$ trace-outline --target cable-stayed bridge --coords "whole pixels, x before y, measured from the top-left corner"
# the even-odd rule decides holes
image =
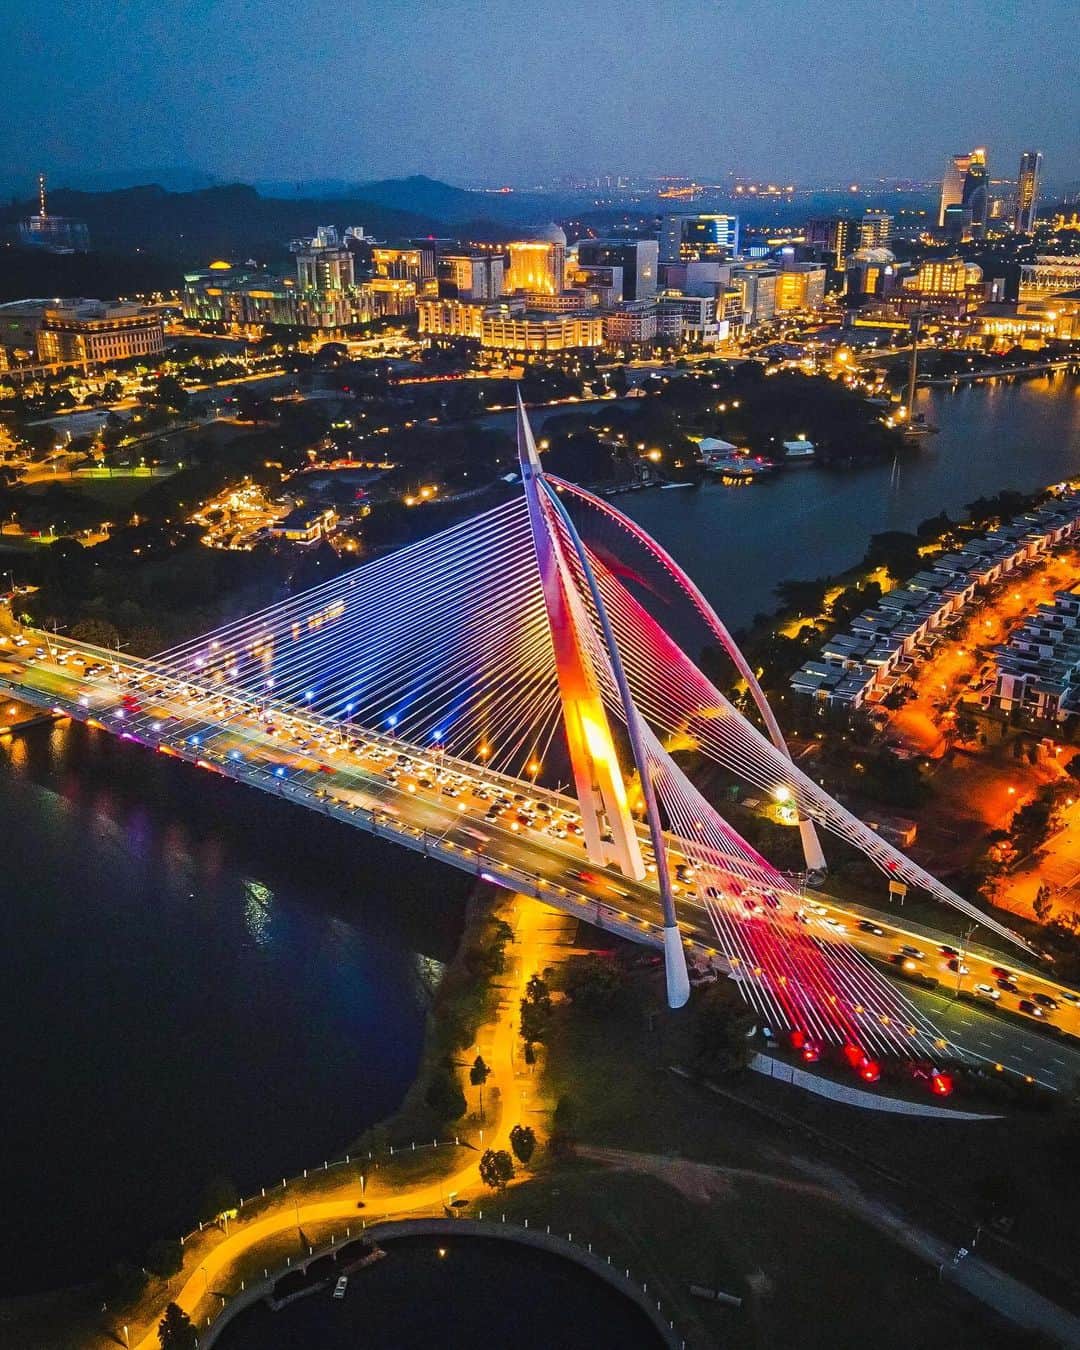
[[[809,917],[797,887],[740,836],[689,779],[674,757],[685,747],[762,791],[789,795],[797,808],[808,871],[824,867],[819,827],[857,846],[882,869],[1016,942],[1014,936],[912,862],[831,798],[793,763],[755,677],[716,614],[672,558],[611,504],[544,473],[523,407],[518,410],[521,494],[496,508],[144,662],[49,638],[41,661],[26,661],[21,639],[4,682],[21,696],[359,826],[663,946],[669,1003],[679,1007],[690,995],[683,936],[692,930],[721,952],[745,999],[770,1025],[787,1030],[809,1060],[826,1044],[838,1045],[863,1078],[877,1078],[876,1056],[892,1053],[937,1057],[943,1044],[935,1028],[855,947]],[[724,697],[667,631],[663,617],[677,613],[727,653],[747,682],[767,730],[760,732]]]

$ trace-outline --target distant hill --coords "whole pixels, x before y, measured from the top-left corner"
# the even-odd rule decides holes
[[[66,189],[93,193],[115,191],[147,184],[156,184],[172,192],[190,192],[219,184],[223,180],[203,170],[187,166],[174,165],[126,169],[91,171],[67,170],[49,170],[47,177],[49,192]],[[36,171],[13,175],[6,170],[0,178],[0,190],[5,196],[21,199],[25,194],[36,191]]]
[[[364,225],[368,232],[387,238],[434,234],[445,228],[443,222],[432,216],[360,199],[282,199],[262,196],[251,186],[235,184],[176,194],[154,185],[97,193],[64,190],[50,193],[49,208],[54,214],[71,216],[87,221],[94,251],[123,254],[142,253],[187,267],[205,264],[216,258],[268,261],[285,256],[289,239],[312,233],[317,224]],[[16,221],[36,208],[36,202],[27,201],[0,209],[0,229],[9,234]]]

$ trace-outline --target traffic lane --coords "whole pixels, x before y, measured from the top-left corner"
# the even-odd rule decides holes
[[[903,965],[907,973],[919,973],[936,978],[948,993],[953,994],[959,989],[971,995],[981,983],[999,995],[997,999],[981,990],[978,995],[994,1002],[995,1006],[1029,1017],[1019,1006],[1021,1001],[1031,1002],[1035,993],[1050,997],[1059,1003],[1057,1008],[1044,1008],[1041,1015],[1032,1015],[1032,1023],[1049,1022],[1073,1034],[1080,1035],[1080,1007],[1067,996],[1080,996],[1061,982],[1048,977],[1039,977],[1027,970],[1011,966],[1005,956],[987,957],[964,950],[962,964],[969,971],[966,975],[950,968],[950,961],[960,959],[945,953],[944,947],[959,952],[955,936],[941,933],[937,942],[930,942],[925,934],[909,933],[893,922],[866,920],[835,903],[821,904],[815,899],[808,904],[819,904],[832,916],[842,916],[843,934],[867,954],[892,965]],[[1002,986],[999,971],[1007,972],[1015,988],[1011,990]]]
[[[302,773],[308,781],[319,769],[324,750],[303,751],[286,740],[268,735],[259,720],[239,713],[225,722],[201,720],[200,699],[173,698],[157,703],[133,720],[145,726],[156,717],[183,725],[187,740],[210,753],[211,747],[227,755],[230,750],[247,759],[256,747],[261,761]],[[538,830],[520,831],[529,846],[507,855],[504,843],[501,856],[513,856],[515,864],[535,874],[566,883],[569,874],[580,872],[588,861],[581,841],[573,835],[558,843],[541,836]],[[655,920],[657,897],[654,888],[591,864],[600,874],[597,884],[586,883],[578,874],[570,877],[572,889],[602,903],[624,906],[638,918]],[[383,781],[378,767],[363,768],[352,754],[346,762],[335,755],[332,770],[321,785],[326,791],[359,781],[365,791],[404,806],[415,814],[424,791],[407,794],[415,800],[406,803],[406,793]],[[32,682],[54,691],[65,688],[69,696],[84,686],[82,675],[50,664],[29,666],[26,671]],[[852,927],[850,938],[863,949],[886,960],[891,955],[890,936],[878,938]],[[99,682],[97,697],[108,701],[115,689],[124,697],[123,676]],[[425,817],[424,825],[445,830],[451,826],[450,812]],[[716,941],[714,932],[700,930],[700,913],[693,916],[692,925],[705,942]],[[491,830],[489,839],[496,838],[496,823],[485,822]],[[542,865],[537,853],[549,855]],[[131,667],[141,678],[146,675],[137,667]],[[826,923],[822,936],[832,936]],[[852,920],[847,916],[845,937]],[[473,798],[472,810],[480,810]],[[127,667],[122,657],[117,664]],[[122,708],[112,713],[119,718]],[[292,722],[303,722],[299,715]]]
[[[360,791],[360,804],[394,806],[396,816],[406,809],[413,825],[443,836],[452,832],[456,843],[571,891],[586,901],[602,905],[645,924],[656,924],[658,898],[654,888],[593,864],[595,881],[585,882],[580,864],[588,862],[581,840],[571,835],[559,842],[532,828],[513,835],[497,822],[483,822],[486,828],[462,827],[461,816],[482,810],[467,787],[467,810],[451,809],[436,791],[411,791],[385,782],[378,767],[363,767],[351,753],[348,761],[335,760],[332,773],[320,779],[320,760],[334,750],[302,751],[266,734],[260,722],[241,711],[222,722],[201,721],[200,701],[175,698],[154,706],[135,720],[144,725],[155,715],[182,723],[190,741],[205,743],[207,753],[235,754],[250,763],[254,756],[264,766],[286,765],[309,786],[314,782],[334,797],[347,790]],[[831,907],[843,934],[868,954],[887,961],[901,954],[899,940],[909,936],[899,928],[862,924],[837,905]],[[43,691],[84,698],[85,681],[81,673],[47,661],[23,665],[28,684]],[[717,939],[701,906],[690,903],[679,901],[680,919],[701,944],[711,948]],[[123,698],[123,676],[99,682],[89,697],[92,704],[114,704],[117,688]],[[989,962],[966,955],[972,985],[982,979],[993,987],[996,982]],[[940,978],[952,978],[947,957],[928,953],[925,958],[905,956],[920,966],[932,959],[941,966]],[[1059,1025],[1080,1024],[1080,1013],[1066,1005],[1054,1020]],[[1027,979],[1050,994],[1057,985]],[[492,787],[490,782],[474,776],[472,786]],[[826,925],[822,937],[839,935]],[[1035,990],[1023,988],[1016,999]],[[424,762],[414,751],[410,758]],[[881,934],[867,930],[880,926]],[[124,711],[114,707],[113,716]]]
[[[1067,1088],[1080,1074],[1080,1049],[1065,1041],[1059,1041],[1038,1033],[1038,1029],[1013,1024],[976,1005],[952,999],[938,992],[914,988],[908,992],[911,998],[956,1046],[991,1065],[999,1063],[1005,1068],[1058,1088]]]

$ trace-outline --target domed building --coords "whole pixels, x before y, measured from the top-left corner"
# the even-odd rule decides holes
[[[529,232],[532,240],[561,245],[564,249],[567,245],[567,237],[564,231],[553,221],[534,228]]]
[[[508,245],[509,267],[506,279],[506,293],[527,293],[543,295],[558,294],[564,289],[567,239],[565,232],[554,221],[530,230],[527,239],[512,242]]]

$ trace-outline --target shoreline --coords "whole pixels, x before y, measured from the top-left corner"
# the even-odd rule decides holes
[[[424,1035],[415,1073],[396,1110],[342,1145],[354,1156],[366,1139],[373,1145],[372,1152],[378,1152],[381,1137],[394,1149],[417,1138],[415,1133],[404,1139],[404,1127],[417,1124],[424,1109],[422,1094],[433,1067],[437,1064],[441,1039],[457,1010],[456,1005],[439,1006],[440,991],[465,973],[465,958],[481,930],[507,902],[502,891],[485,897],[477,886],[466,902],[466,915],[456,950],[445,966],[426,1015]],[[27,1335],[39,1334],[35,1325],[43,1317],[45,1329],[58,1313],[62,1324],[57,1328],[62,1340],[41,1340],[41,1347],[102,1347],[118,1343],[110,1335],[88,1325],[96,1306],[101,1306],[107,1271],[82,1282],[35,1293],[0,1295],[0,1350],[24,1350]],[[213,1221],[196,1226],[186,1237],[158,1234],[158,1240],[185,1243],[218,1227]],[[307,1179],[314,1184],[325,1169],[315,1160],[288,1184],[292,1187]],[[490,995],[493,980],[484,981],[484,994]],[[260,1198],[258,1193],[240,1204],[249,1206]]]

